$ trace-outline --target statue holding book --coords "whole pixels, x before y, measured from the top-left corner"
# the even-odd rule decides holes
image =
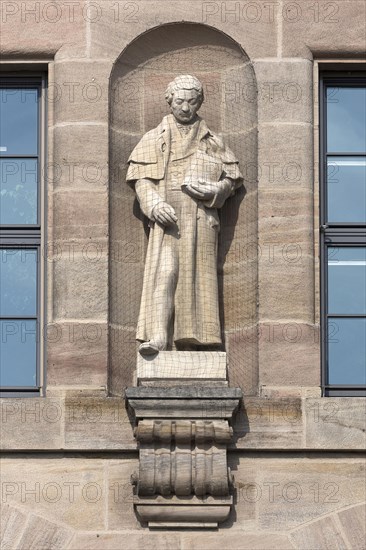
[[[150,231],[136,339],[141,342],[139,349],[140,353],[146,355],[169,349],[188,349],[192,346],[202,346],[206,349],[222,343],[219,315],[217,268],[217,254],[219,223],[218,210],[243,182],[237,160],[220,136],[212,132],[197,114],[204,98],[202,85],[198,79],[189,75],[180,75],[169,84],[165,96],[171,111],[158,126],[144,135],[129,157],[128,164],[127,182],[134,187],[142,211],[149,220]]]

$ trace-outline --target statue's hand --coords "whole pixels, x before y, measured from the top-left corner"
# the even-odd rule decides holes
[[[174,210],[172,206],[167,203],[163,201],[160,202],[153,208],[152,213],[154,220],[164,225],[174,225],[177,221],[177,217]]]
[[[196,184],[191,184],[186,186],[186,190],[188,194],[194,198],[199,200],[206,201],[211,200],[215,195],[218,192],[219,188],[218,184],[210,182],[206,182],[201,180]]]

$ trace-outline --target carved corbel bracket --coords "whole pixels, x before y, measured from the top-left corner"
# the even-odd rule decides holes
[[[134,475],[132,481],[135,486],[134,504],[138,516],[151,527],[215,527],[228,517],[232,503],[231,489],[233,481],[227,465],[227,445],[231,441],[232,431],[229,423],[242,395],[241,390],[224,387],[211,387],[177,386],[168,388],[152,387],[135,387],[126,389],[126,399],[136,418],[135,436],[139,444],[139,472]]]

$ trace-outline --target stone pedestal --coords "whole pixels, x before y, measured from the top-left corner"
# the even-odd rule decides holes
[[[226,352],[200,352],[178,351],[164,351],[157,354],[148,356],[143,356],[139,354],[137,360],[137,385],[143,385],[147,382],[158,381],[187,381],[204,380],[219,381],[225,384],[227,377]]]
[[[149,380],[154,385],[127,388],[126,399],[136,418],[135,436],[139,443],[139,472],[134,474],[132,481],[135,487],[134,504],[137,516],[150,527],[189,527],[214,528],[228,517],[232,504],[232,477],[227,465],[227,446],[232,436],[232,429],[229,424],[242,396],[241,390],[220,385],[209,386],[212,380],[225,382],[226,372],[226,354],[211,352],[191,352],[163,352],[160,357],[138,360],[138,377],[140,381]],[[192,378],[192,369],[204,365],[200,378]],[[175,380],[176,385],[165,386],[163,374],[175,374],[166,381]],[[187,374],[184,386],[174,376]],[[203,377],[211,372],[215,372],[213,379]],[[152,366],[150,374],[147,369],[148,360]],[[175,365],[174,356],[178,361]],[[205,379],[206,385],[201,384]]]

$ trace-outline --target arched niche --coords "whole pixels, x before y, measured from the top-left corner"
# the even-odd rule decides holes
[[[219,259],[220,303],[225,349],[228,353],[230,385],[240,386],[246,394],[255,393],[258,377],[256,329],[257,315],[257,88],[252,64],[240,46],[222,32],[202,24],[176,23],[157,27],[139,36],[121,53],[112,70],[110,81],[110,307],[109,389],[112,395],[120,395],[125,387],[133,384],[137,347],[135,340],[135,331],[139,308],[148,231],[133,192],[125,182],[128,156],[145,132],[156,126],[169,111],[163,95],[167,85],[177,74],[192,74],[198,77],[204,85],[205,101],[199,113],[214,132],[221,133],[239,160],[246,186],[226,203],[221,212],[221,229],[219,247]]]

